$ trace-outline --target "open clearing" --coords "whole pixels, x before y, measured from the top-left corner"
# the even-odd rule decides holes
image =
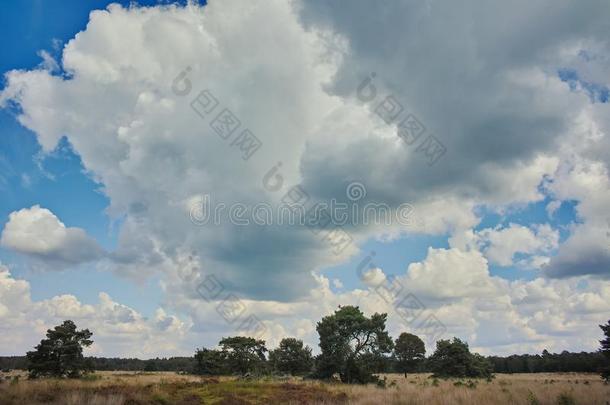
[[[272,404],[454,404],[474,405],[482,404],[608,404],[610,400],[610,385],[605,385],[597,375],[570,373],[518,374],[497,374],[493,381],[445,380],[433,380],[426,374],[412,374],[407,377],[397,374],[386,374],[388,387],[384,389],[373,385],[363,386],[304,381],[298,378],[274,378],[251,380],[228,377],[203,377],[164,372],[147,373],[111,372],[98,372],[84,380],[26,380],[22,372],[19,379],[13,378],[20,373],[5,374],[0,387],[0,405],[42,404],[81,405],[85,404],[104,405],[171,404],[219,404],[223,405]]]

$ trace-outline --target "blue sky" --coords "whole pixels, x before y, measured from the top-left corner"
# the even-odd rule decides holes
[[[370,285],[357,278],[356,269],[364,257],[375,251],[374,267],[408,285],[447,326],[449,333],[475,340],[497,328],[490,319],[505,316],[512,343],[480,346],[482,352],[536,351],[540,346],[576,348],[582,326],[575,319],[595,320],[603,313],[610,259],[601,241],[608,190],[608,84],[603,80],[610,67],[605,21],[594,20],[588,32],[553,24],[523,27],[524,37],[496,32],[475,17],[476,0],[461,9],[425,10],[410,2],[395,1],[389,14],[358,1],[343,9],[332,2],[314,2],[296,10],[288,1],[249,7],[242,0],[161,7],[157,1],[121,2],[90,20],[90,11],[106,9],[111,1],[7,1],[1,5],[0,32],[4,45],[1,60],[0,133],[0,263],[11,271],[4,280],[29,298],[31,306],[23,315],[28,322],[52,323],[64,313],[99,326],[99,354],[123,354],[132,350],[144,357],[160,353],[188,353],[191,346],[235,331],[218,317],[216,310],[193,292],[193,280],[183,275],[184,269],[194,269],[194,280],[213,273],[274,329],[295,334],[315,345],[315,320],[331,307],[356,301],[372,311],[381,307]],[[196,198],[207,192],[226,202],[277,202],[289,184],[302,184],[315,199],[345,198],[345,182],[356,179],[366,185],[368,201],[386,202],[395,210],[400,202],[412,202],[425,227],[354,227],[358,242],[336,255],[310,234],[286,227],[240,228],[228,223],[214,229],[194,226],[188,218]],[[354,95],[359,82],[374,70],[376,95],[393,95],[446,145],[447,153],[433,165],[395,136],[396,123],[384,124],[373,108]],[[200,89],[207,89],[263,142],[252,159],[240,158],[234,142],[221,140],[193,111],[190,104]],[[150,340],[151,349],[112,342],[113,327],[152,336],[161,323],[163,340]],[[280,193],[261,189],[261,178],[280,160],[287,185]],[[471,34],[443,23],[444,12],[459,12],[474,28]],[[426,19],[416,36],[397,31],[401,17]],[[171,85],[187,70],[191,86],[186,97],[178,94]],[[486,10],[489,19],[523,21],[511,10]],[[520,10],[534,21],[539,11],[523,3]],[[60,66],[58,70],[43,66],[42,51]],[[374,13],[387,24],[359,18],[363,13]],[[413,328],[394,316],[392,329]],[[587,345],[595,341],[594,329],[587,329]],[[533,310],[524,295],[540,300]],[[582,38],[580,50],[567,39]],[[316,301],[307,311],[299,305]],[[488,315],[495,304],[499,314]]]
[[[108,200],[101,191],[101,185],[96,183],[85,171],[79,157],[66,140],[50,156],[43,156],[34,134],[20,125],[16,120],[14,111],[3,108],[0,112],[0,190],[2,197],[0,201],[0,226],[4,226],[11,212],[38,204],[57,214],[67,226],[77,226],[84,229],[106,248],[111,249],[116,242],[116,229],[104,211],[108,204]],[[37,52],[44,50],[56,56],[60,54],[61,47],[87,26],[90,10],[103,9],[110,3],[120,3],[128,7],[130,1],[62,1],[60,6],[47,1],[38,0],[14,1],[3,2],[0,18],[0,33],[5,40],[0,66],[2,72],[17,69],[33,69],[43,62]],[[33,299],[45,299],[60,294],[75,294],[86,303],[95,302],[100,291],[104,291],[149,315],[156,306],[159,298],[158,283],[151,282],[126,288],[123,280],[110,273],[100,273],[91,268],[70,270],[54,273],[38,273],[30,271],[20,258],[5,249],[0,249],[0,261],[14,263],[13,271],[17,275],[27,277],[31,282]],[[158,1],[140,1],[141,6],[156,5]]]

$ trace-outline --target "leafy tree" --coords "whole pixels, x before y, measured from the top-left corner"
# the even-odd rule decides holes
[[[419,337],[413,334],[402,332],[395,342],[394,349],[394,353],[398,361],[398,370],[404,373],[405,379],[407,376],[407,372],[413,372],[418,365],[425,359],[425,344]]]
[[[605,356],[606,360],[606,365],[601,374],[602,378],[608,383],[610,380],[610,319],[606,325],[599,325],[605,335],[605,339],[600,341],[601,346],[600,351]]]
[[[35,350],[27,352],[28,365],[28,369],[30,377],[35,378],[43,376],[64,377],[78,377],[84,372],[92,371],[91,363],[86,360],[83,355],[83,347],[88,347],[94,342],[90,340],[92,333],[87,329],[81,330],[77,330],[76,326],[72,320],[66,320],[62,324],[57,326],[53,329],[49,329],[46,334],[47,338],[42,340],[35,348]]]
[[[358,307],[350,306],[341,307],[332,315],[324,317],[317,325],[317,330],[319,334],[321,353],[317,360],[315,376],[319,378],[330,378],[338,372],[342,382],[351,383],[366,383],[376,381],[372,374],[374,368],[371,359],[392,351],[393,342],[385,329],[387,314],[374,314],[369,318],[365,317]]]
[[[313,363],[312,350],[309,346],[304,346],[302,341],[294,338],[285,338],[281,340],[278,348],[269,352],[269,360],[275,370],[293,375],[309,372],[311,370]]]
[[[436,350],[429,360],[431,371],[438,377],[491,377],[493,369],[492,364],[485,358],[478,354],[471,354],[469,350],[468,344],[454,337],[453,341],[445,340],[438,340]]]
[[[225,353],[217,350],[211,350],[204,348],[196,350],[195,357],[195,365],[194,370],[196,374],[213,375],[221,375],[226,373],[226,358]]]
[[[256,339],[249,337],[237,336],[233,337],[224,338],[219,342],[229,372],[244,374],[253,371],[259,371],[264,367],[266,359],[264,354],[267,350],[265,346],[265,341]]]

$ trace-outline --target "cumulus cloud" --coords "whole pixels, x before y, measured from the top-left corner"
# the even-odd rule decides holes
[[[238,293],[255,313],[268,317],[267,330],[312,339],[316,320],[341,304],[358,303],[367,311],[392,311],[372,286],[334,294],[319,270],[348,260],[367,239],[389,236],[396,239],[410,232],[452,236],[450,249],[430,249],[424,262],[411,263],[402,278],[451,330],[483,347],[528,350],[550,344],[574,346],[576,332],[598,316],[590,310],[609,297],[607,289],[591,280],[585,292],[576,288],[580,276],[606,274],[607,251],[601,251],[600,221],[610,200],[607,169],[609,116],[582,91],[574,91],[556,72],[571,63],[585,46],[603,50],[609,41],[605,16],[609,6],[597,1],[499,5],[477,0],[456,4],[394,0],[372,8],[367,1],[319,2],[223,0],[199,6],[118,7],[92,12],[86,29],[65,45],[59,65],[64,74],[55,76],[49,67],[8,72],[0,105],[18,105],[20,123],[34,132],[44,152],[52,151],[64,135],[110,200],[109,215],[123,219],[117,247],[101,265],[133,278],[160,272],[168,306],[189,313],[195,331],[211,342],[228,329],[212,302],[203,304],[191,287],[206,274],[214,274],[230,292]],[[358,203],[383,202],[395,213],[404,202],[414,205],[423,222],[415,226],[351,225],[344,226],[354,241],[337,253],[327,235],[287,224],[261,227],[230,224],[196,226],[190,216],[194,201],[207,192],[220,204],[279,204],[293,186],[300,185],[310,201],[351,202],[345,186],[356,181],[367,187]],[[71,264],[94,260],[104,253],[79,229],[65,227],[51,212],[35,207],[16,212],[3,232],[3,245],[37,258]],[[480,223],[474,209],[483,206],[498,211],[542,201],[549,193],[555,201],[576,200],[580,224],[572,227],[568,241],[559,245],[557,230],[547,225],[516,225],[472,231]],[[446,146],[446,154],[432,166],[417,145],[408,145],[397,136],[400,119],[384,121],[375,111],[389,94],[411,113]],[[102,295],[96,307],[108,320],[108,331],[129,334],[134,323],[143,334],[151,326],[131,310]],[[538,268],[548,263],[544,275],[575,279],[508,282],[488,274],[488,263]],[[238,131],[225,140],[209,124],[226,107],[241,123]],[[247,127],[262,143],[262,147],[246,161],[234,138]],[[206,89],[219,106],[210,116],[196,113],[190,103]],[[363,102],[356,89],[374,71],[374,100]],[[175,321],[158,311],[153,324],[165,330],[175,330]],[[59,298],[67,308],[89,311],[69,297]],[[586,76],[590,82],[605,77],[592,68]],[[370,273],[380,282],[386,278],[381,268]],[[393,330],[410,326],[393,319]],[[586,344],[594,342],[587,328]]]
[[[548,262],[550,254],[559,246],[559,232],[547,224],[533,224],[527,227],[522,225],[512,223],[504,227],[486,228],[478,231],[468,230],[456,233],[449,239],[450,245],[465,250],[475,249],[480,250],[491,263],[503,266],[516,265],[523,268],[539,268]],[[526,258],[516,259],[517,253]]]
[[[261,337],[267,340],[272,348],[282,336],[296,336],[317,348],[316,322],[342,305],[358,305],[365,313],[381,312],[388,313],[388,328],[394,336],[405,330],[421,335],[431,350],[437,338],[458,336],[468,340],[478,351],[489,354],[508,354],[518,352],[539,352],[543,350],[595,350],[599,333],[596,325],[604,321],[609,307],[610,290],[607,285],[596,283],[587,284],[585,279],[561,280],[537,279],[509,281],[489,273],[487,261],[479,250],[463,251],[456,248],[446,249],[430,249],[425,259],[420,262],[412,263],[402,272],[391,278],[385,276],[381,269],[374,267],[367,274],[377,277],[374,283],[369,282],[373,277],[363,278],[363,287],[345,291],[333,291],[330,280],[323,276],[312,274],[316,286],[304,299],[290,302],[279,302],[243,299],[241,303],[265,325]],[[222,336],[236,331],[235,325],[227,323],[217,311],[219,302],[208,302],[197,296],[173,296],[173,305],[192,317],[194,330],[200,333],[201,339],[213,345]],[[414,319],[402,316],[400,303],[406,296],[414,296],[426,308]],[[442,335],[431,334],[423,322],[432,314],[447,328]]]
[[[222,204],[268,202],[277,204],[290,187],[299,183],[299,159],[305,144],[322,116],[338,102],[324,92],[323,85],[336,70],[317,34],[303,29],[290,2],[277,1],[251,6],[237,0],[184,8],[176,6],[126,9],[115,5],[106,10],[92,12],[87,29],[66,45],[63,51],[62,68],[71,74],[66,79],[42,70],[9,72],[1,101],[18,103],[23,111],[18,120],[36,133],[44,151],[51,151],[65,133],[87,170],[102,184],[110,201],[109,214],[125,218],[112,265],[125,274],[142,273],[142,268],[168,269],[176,265],[178,248],[189,250],[202,260],[201,267],[214,268],[217,275],[231,288],[247,295],[288,299],[302,294],[313,285],[308,273],[323,264],[336,262],[353,251],[353,247],[336,257],[324,239],[305,228],[286,225],[266,227],[263,239],[259,227],[241,227],[226,222],[217,227],[198,227],[191,223],[185,202],[206,192]],[[224,109],[229,108],[242,124],[239,131],[248,128],[265,144],[247,163],[237,148],[219,137],[210,126],[211,117],[202,119],[189,105],[202,89],[209,89]],[[263,187],[263,177],[278,160],[282,160],[283,187],[273,193]],[[189,66],[192,91],[188,96],[177,96],[172,90],[173,81]],[[123,45],[114,47],[118,37]]]
[[[89,328],[94,334],[93,338],[95,342],[89,354],[103,354],[107,356],[120,356],[131,357],[136,356],[147,358],[167,355],[167,353],[190,355],[192,348],[182,344],[190,327],[189,323],[169,314],[161,307],[156,310],[154,318],[148,319],[136,311],[115,301],[106,293],[100,292],[97,304],[84,304],[72,295],[60,295],[37,301],[32,300],[28,281],[14,278],[7,267],[0,263],[0,345],[8,351],[2,354],[22,355],[26,350],[31,350],[43,337],[46,330],[68,319],[73,320],[79,328]]]
[[[36,205],[29,208],[25,208],[11,213],[0,238],[0,245],[36,259],[41,263],[45,263],[49,267],[57,267],[61,268],[101,259],[104,253],[100,246],[81,229],[73,227],[67,227],[49,210]]]
[[[550,277],[568,277],[587,274],[606,279],[610,276],[610,217],[606,208],[610,205],[610,183],[606,166],[601,162],[594,162],[577,157],[565,162],[555,181],[548,186],[550,191],[561,200],[573,200],[578,201],[576,208],[577,213],[582,222],[573,225],[570,230],[570,237],[560,246],[558,254],[552,258],[544,270],[545,274]]]

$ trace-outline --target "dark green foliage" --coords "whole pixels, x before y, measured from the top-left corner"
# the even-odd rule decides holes
[[[492,356],[487,358],[493,363],[495,373],[530,373],[553,372],[598,372],[603,366],[605,359],[602,353],[598,352],[586,353],[588,352],[572,353],[565,351],[558,354],[552,354],[545,350],[542,355],[535,355],[527,354],[504,357]]]
[[[606,361],[605,360],[605,365],[602,369],[601,375],[605,382],[610,382],[610,320],[604,325],[599,325],[603,332],[606,339],[601,340],[600,343],[601,344],[600,351],[604,356]]]
[[[204,348],[197,350],[194,357],[195,361],[194,372],[198,374],[212,375],[235,374],[239,374],[243,375],[248,373],[255,372],[259,373],[265,370],[266,366],[265,352],[267,351],[264,341],[248,337],[237,336],[224,338],[219,343],[221,350],[212,350]]]
[[[93,357],[86,357],[87,361],[90,361],[93,369],[101,371],[154,371],[162,371],[193,372],[195,365],[194,357],[181,357],[159,358],[144,360],[133,358],[115,358]],[[4,357],[0,356],[0,369],[5,370],[16,369],[23,370],[27,370],[28,361],[26,356],[11,356]]]
[[[26,370],[28,365],[27,356],[0,356],[0,368],[3,372],[7,372],[14,369]]]
[[[264,369],[266,360],[265,355],[266,349],[264,340],[257,340],[250,337],[237,336],[233,337],[224,338],[218,343],[221,347],[221,351],[224,357],[227,370],[231,373],[236,374],[245,374],[249,372],[260,372]]]
[[[374,314],[369,318],[365,317],[358,307],[350,306],[341,307],[333,314],[325,317],[316,325],[319,335],[321,354],[317,357],[315,377],[329,380],[337,372],[342,382],[351,383],[363,383],[376,382],[377,378],[372,375],[375,365],[373,360],[392,350],[393,343],[385,328],[387,314]]]
[[[70,377],[75,378],[81,376],[82,373],[92,371],[92,363],[86,360],[82,354],[83,348],[89,346],[94,342],[90,340],[92,333],[87,329],[78,331],[74,322],[67,320],[60,325],[48,330],[46,334],[47,338],[42,340],[35,348],[35,350],[27,353],[29,377],[34,378],[46,376],[61,377]]]
[[[228,367],[226,367],[226,358],[225,353],[217,350],[211,350],[203,348],[197,350],[194,357],[196,361],[194,371],[196,374],[209,375],[222,375],[228,373]]]
[[[313,364],[312,348],[303,345],[303,341],[293,338],[285,338],[281,340],[278,348],[269,352],[269,361],[274,370],[284,373],[288,373],[292,375],[304,374],[311,371]]]
[[[401,333],[401,335],[396,339],[394,347],[394,352],[397,362],[398,371],[403,372],[405,377],[407,376],[407,372],[414,372],[425,358],[425,344],[418,336],[408,333]]]
[[[436,350],[429,360],[429,365],[435,376],[446,378],[449,377],[465,377],[486,378],[492,375],[492,365],[482,355],[470,353],[468,344],[457,338],[453,338],[453,341],[445,340],[438,340]]]
[[[106,371],[104,370],[131,371],[161,371],[192,372],[195,367],[195,362],[194,357],[181,357],[159,358],[144,360],[133,358],[106,358],[90,357],[95,370]]]

